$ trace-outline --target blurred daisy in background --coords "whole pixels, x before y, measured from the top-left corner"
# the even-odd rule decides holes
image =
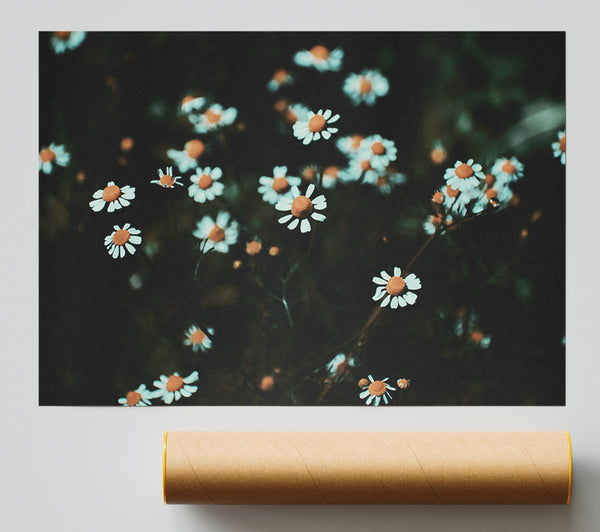
[[[468,192],[473,190],[479,186],[481,180],[485,180],[485,176],[482,170],[482,166],[476,162],[475,164],[473,159],[469,159],[465,164],[460,160],[456,162],[453,168],[446,169],[444,177],[448,185],[455,189],[458,189],[462,192]]]
[[[439,165],[445,161],[447,156],[447,152],[443,145],[440,141],[436,141],[433,146],[432,150],[430,152],[430,159],[434,164]]]
[[[185,143],[183,151],[172,149],[167,150],[167,155],[177,166],[180,172],[185,172],[191,169],[197,168],[198,164],[197,159],[204,153],[205,147],[204,143],[197,139],[192,139]]]
[[[230,220],[230,214],[225,211],[219,212],[215,221],[208,215],[203,217],[201,221],[197,222],[197,229],[193,232],[193,236],[202,240],[201,247],[204,254],[213,249],[218,252],[225,253],[229,252],[229,247],[237,242],[239,233],[238,228],[238,224],[235,220]]]
[[[39,171],[42,171],[46,174],[50,174],[53,169],[53,165],[56,165],[64,167],[70,162],[70,154],[66,152],[64,146],[51,143],[49,146],[42,148],[39,154]]]
[[[111,234],[105,237],[104,244],[107,248],[108,253],[115,259],[122,258],[126,255],[126,251],[133,255],[136,251],[134,245],[138,245],[141,243],[142,239],[140,235],[141,231],[132,227],[127,223],[121,228],[117,225],[113,226],[114,230]]]
[[[318,45],[308,50],[298,51],[294,57],[294,61],[297,65],[305,67],[313,67],[320,71],[338,71],[340,70],[344,53],[341,49],[337,48],[331,51],[323,45]]]
[[[321,179],[321,183],[324,188],[333,188],[337,182],[341,174],[341,169],[337,166],[333,165],[327,167],[323,169]]]
[[[410,290],[417,290],[421,288],[421,283],[419,278],[413,272],[405,278],[401,276],[401,269],[395,266],[393,277],[384,271],[380,272],[381,277],[373,277],[372,280],[378,286],[373,297],[374,302],[383,299],[381,302],[381,307],[385,307],[389,304],[393,309],[400,307],[404,307],[408,304],[413,305],[418,297]]]
[[[377,98],[386,95],[389,90],[389,82],[378,70],[369,70],[365,69],[359,74],[351,73],[345,80],[343,90],[350,98],[355,105],[365,103],[370,106],[374,104]]]
[[[368,375],[368,385],[361,378],[361,383],[363,384],[361,393],[358,395],[362,399],[366,399],[366,404],[368,405],[372,404],[378,407],[382,400],[387,405],[391,396],[388,390],[395,391],[395,388],[391,387],[387,382],[389,378],[385,378],[381,380],[374,380],[372,375]]]
[[[222,195],[225,187],[224,184],[219,181],[222,176],[222,170],[218,167],[213,168],[205,167],[204,169],[198,168],[195,175],[190,176],[190,180],[192,184],[188,187],[188,195],[194,199],[197,203],[203,203],[208,200],[211,201],[217,196]]]
[[[397,380],[397,383],[398,389],[407,389],[410,385],[410,379],[402,378],[401,378]]]
[[[467,211],[467,206],[474,198],[480,189],[465,189],[462,193],[459,189],[449,185],[447,185],[441,187],[445,197],[444,202],[444,206],[447,212],[462,217],[466,215]]]
[[[364,182],[370,184],[375,185],[381,194],[390,194],[395,186],[406,182],[406,177],[404,174],[400,173],[392,166],[388,166],[385,172],[379,173],[373,171],[365,174]]]
[[[166,167],[165,173],[163,173],[162,169],[158,169],[157,174],[158,172],[159,179],[149,181],[153,184],[156,184],[164,188],[174,188],[174,185],[178,185],[183,186],[183,184],[177,180],[181,179],[181,176],[173,177],[173,167]]]
[[[214,335],[214,329],[208,327],[205,332],[196,325],[191,325],[185,334],[184,345],[192,346],[193,351],[196,352],[199,350],[204,351],[212,347],[212,341],[208,335]]]
[[[107,210],[109,213],[130,205],[131,200],[135,199],[135,188],[128,185],[121,187],[117,186],[114,181],[110,181],[105,188],[97,190],[92,196],[94,200],[88,203],[94,212],[98,212],[102,210],[107,203],[108,205]]]
[[[336,147],[345,155],[349,158],[357,154],[361,143],[365,138],[361,135],[353,135],[349,136],[341,137],[336,141]]]
[[[368,155],[360,154],[360,153],[350,159],[348,168],[344,169],[340,176],[340,180],[344,182],[349,182],[362,180],[364,182],[372,183],[372,184],[376,183],[379,176],[379,172],[375,171],[371,165],[370,159]]]
[[[563,165],[566,163],[566,132],[561,130],[558,134],[558,141],[552,143],[552,146],[554,157],[560,157],[560,160]]]
[[[294,80],[293,76],[285,69],[277,69],[274,73],[267,85],[268,90],[274,92],[278,90],[281,86],[293,84]]]
[[[287,197],[280,199],[275,208],[280,211],[288,211],[292,212],[278,219],[279,223],[284,224],[289,222],[288,229],[293,230],[300,225],[300,232],[305,233],[311,231],[311,225],[309,220],[312,219],[320,222],[324,221],[326,217],[321,213],[314,212],[314,210],[324,210],[327,206],[326,200],[324,195],[320,195],[312,200],[310,198],[315,189],[315,185],[311,183],[308,187],[305,195],[301,195],[298,188],[295,185],[292,189],[292,195],[293,199]]]
[[[195,132],[202,134],[207,133],[232,124],[235,120],[237,116],[237,109],[233,107],[225,109],[220,104],[213,104],[201,114],[189,114],[189,120],[194,126]]]
[[[446,230],[444,229],[440,231],[441,227],[450,225],[454,223],[453,217],[449,213],[444,218],[441,213],[436,213],[427,217],[423,225],[425,233],[430,235],[434,233],[439,230],[441,235]]]
[[[337,132],[338,128],[328,126],[327,124],[335,123],[341,116],[338,114],[332,116],[332,111],[328,109],[324,112],[321,108],[316,114],[310,111],[307,120],[302,120],[298,119],[293,126],[293,130],[294,136],[300,140],[303,140],[303,144],[309,144],[311,141],[321,139],[319,138],[329,139],[333,133]]]
[[[320,172],[319,168],[317,164],[308,164],[301,168],[300,173],[300,178],[310,183],[312,182],[316,182]]]
[[[158,389],[150,393],[152,398],[161,398],[166,404],[170,404],[174,401],[178,401],[182,397],[189,397],[198,390],[197,386],[190,385],[199,380],[198,372],[195,371],[183,379],[176,371],[169,376],[161,375],[159,380],[154,381],[154,386]]]
[[[326,382],[336,382],[341,380],[349,373],[351,369],[355,367],[355,359],[343,353],[339,353],[327,364],[326,368],[328,375]]]
[[[86,36],[86,32],[80,31],[58,31],[53,33],[50,39],[51,44],[56,54],[60,54],[68,50],[72,50],[78,47],[82,43]]]
[[[269,204],[275,205],[282,197],[291,196],[291,187],[300,185],[301,181],[300,177],[287,176],[287,166],[275,166],[273,169],[273,177],[265,176],[260,176],[258,191],[262,195],[262,199]]]
[[[151,406],[151,402],[150,400],[152,396],[151,392],[147,389],[145,384],[141,384],[136,390],[132,390],[127,393],[125,397],[118,399],[118,403],[124,406]]]
[[[513,193],[508,184],[497,181],[495,184],[487,187],[479,197],[473,206],[472,211],[475,215],[485,210],[489,206],[500,210],[508,206],[510,201],[513,197]]]
[[[194,111],[198,111],[204,106],[206,102],[205,98],[201,97],[195,97],[192,95],[187,95],[180,101],[180,109],[183,114],[188,114]]]
[[[358,156],[364,159],[368,158],[373,168],[378,171],[383,172],[389,166],[391,162],[396,160],[397,154],[397,149],[393,141],[381,137],[381,135],[372,135],[367,137],[361,142],[358,153]]]
[[[515,157],[509,158],[501,158],[496,160],[491,170],[491,174],[495,176],[498,185],[516,181],[522,178],[523,176],[524,165]]]
[[[257,237],[256,237],[251,241],[247,242],[246,247],[246,253],[250,256],[255,256],[259,254],[261,252],[262,248],[262,244],[261,240]]]

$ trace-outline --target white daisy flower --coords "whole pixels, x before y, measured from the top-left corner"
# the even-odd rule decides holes
[[[427,218],[423,224],[424,231],[429,235],[433,234],[441,228],[442,224],[447,226],[454,223],[453,217],[448,213],[444,219],[441,213],[436,213],[427,217]],[[445,231],[445,229],[440,232],[442,235]]]
[[[379,176],[379,173],[371,166],[371,162],[368,154],[358,154],[351,158],[348,167],[344,169],[339,177],[341,181],[346,182],[358,181],[362,179],[365,182],[372,183],[376,183]]]
[[[275,166],[273,169],[273,177],[261,176],[259,179],[260,186],[258,188],[258,192],[262,195],[262,199],[268,203],[274,205],[283,197],[289,197],[291,194],[291,187],[300,185],[301,181],[300,177],[287,176],[287,166]]]
[[[389,378],[386,378],[382,380],[374,380],[372,375],[368,375],[369,383],[361,388],[363,391],[358,395],[362,399],[366,399],[366,404],[370,405],[372,402],[374,406],[379,406],[382,400],[387,405],[391,396],[388,390],[395,391],[395,388],[391,387],[387,382]]]
[[[58,31],[53,33],[50,39],[52,45],[56,54],[61,54],[67,50],[71,50],[77,48],[82,43],[86,36],[86,32],[80,31]]]
[[[162,399],[166,404],[170,404],[174,401],[178,401],[182,397],[189,397],[198,390],[197,386],[192,386],[191,383],[198,381],[199,377],[198,372],[195,371],[185,378],[180,377],[179,373],[175,372],[169,376],[161,375],[159,380],[154,381],[154,386],[158,389],[152,392],[152,397]]]
[[[397,381],[397,385],[399,389],[407,389],[410,385],[410,379],[403,378],[399,378]]]
[[[352,157],[357,154],[361,143],[365,138],[361,135],[352,135],[350,136],[340,137],[336,142],[336,146],[342,153],[348,157]]]
[[[237,109],[233,107],[225,109],[220,104],[212,104],[207,110],[200,114],[190,114],[189,117],[190,122],[194,125],[194,130],[198,133],[203,134],[232,124],[235,120],[237,116]]]
[[[408,304],[413,306],[418,296],[409,290],[417,290],[421,288],[421,283],[419,278],[412,273],[405,278],[401,277],[401,269],[395,266],[393,277],[384,271],[380,272],[381,277],[373,277],[372,280],[378,286],[372,300],[377,301],[383,299],[381,303],[381,307],[385,307],[389,304],[393,309],[400,307],[404,307]]]
[[[355,359],[346,355],[347,354],[339,353],[327,364],[326,368],[328,373],[329,381],[337,381],[342,380],[345,375],[350,371],[350,369],[355,367]]]
[[[342,170],[338,166],[332,165],[324,168],[321,174],[321,183],[324,188],[333,188],[342,174]]]
[[[285,103],[282,107],[281,111],[284,115],[285,119],[289,124],[293,126],[298,120],[303,121],[307,121],[311,112],[307,107],[302,104],[298,103],[290,104]]]
[[[188,187],[188,195],[194,199],[197,203],[203,203],[208,200],[211,201],[217,196],[222,195],[225,187],[219,180],[222,176],[222,170],[218,167],[213,168],[205,167],[204,169],[198,168],[195,175],[190,176],[190,180],[192,184]]]
[[[566,132],[561,130],[558,134],[558,141],[552,143],[552,146],[554,157],[560,157],[560,160],[563,165],[566,163]]]
[[[218,252],[225,253],[229,252],[229,246],[234,245],[238,239],[238,222],[230,220],[230,214],[224,211],[219,212],[215,221],[208,215],[203,217],[201,221],[197,222],[197,228],[193,233],[194,236],[202,241],[201,248],[204,254],[213,249]]]
[[[326,46],[318,45],[308,50],[303,50],[296,53],[294,57],[294,61],[297,65],[305,67],[313,67],[320,71],[340,71],[344,51],[338,48],[330,51]]]
[[[472,209],[473,214],[477,214],[483,211],[490,205],[494,208],[500,210],[506,208],[513,196],[513,193],[508,184],[502,184],[499,180],[493,185],[487,187],[477,200]]]
[[[208,327],[205,332],[196,325],[191,325],[185,334],[186,338],[184,341],[184,345],[192,346],[193,351],[196,352],[199,350],[204,351],[212,347],[212,341],[208,335],[214,335],[214,329]]]
[[[305,195],[300,195],[299,189],[295,186],[292,189],[292,198],[285,197],[280,199],[275,208],[280,211],[288,211],[292,212],[278,219],[279,223],[284,224],[290,222],[287,229],[294,230],[299,224],[301,233],[311,232],[310,218],[320,222],[324,221],[326,217],[321,213],[314,212],[314,210],[323,210],[328,206],[324,195],[320,195],[312,200],[309,199],[315,189],[315,185],[311,183],[308,187]]]
[[[39,170],[44,172],[46,174],[51,174],[54,164],[64,167],[69,163],[70,158],[70,154],[66,152],[64,146],[51,143],[48,147],[44,147],[40,152],[39,157]]]
[[[492,176],[493,174],[499,184],[503,184],[516,181],[522,178],[523,176],[524,165],[515,157],[509,158],[499,158],[494,164],[491,170]]]
[[[322,108],[316,114],[310,111],[307,120],[302,120],[298,119],[293,126],[293,133],[296,138],[303,140],[303,144],[308,145],[311,141],[320,139],[321,135],[325,139],[329,139],[333,133],[337,132],[339,128],[329,127],[326,125],[335,122],[340,118],[340,114],[332,115],[332,111],[327,109],[324,114]]]
[[[118,225],[114,225],[114,231],[109,235],[105,237],[104,244],[107,248],[108,253],[115,259],[122,258],[126,255],[126,251],[134,255],[136,251],[134,245],[138,245],[141,243],[142,239],[140,235],[141,231],[130,226],[127,222],[121,229]]]
[[[177,166],[180,172],[185,172],[191,169],[197,168],[198,164],[197,159],[203,154],[205,147],[203,142],[197,139],[192,139],[185,143],[183,151],[172,149],[167,150],[167,155]]]
[[[151,402],[150,400],[152,396],[151,392],[147,389],[145,384],[141,384],[136,390],[132,390],[127,393],[125,397],[118,399],[118,403],[124,406],[151,406]]]
[[[158,172],[159,179],[150,181],[152,184],[156,184],[164,188],[174,188],[174,185],[178,185],[183,186],[183,184],[177,180],[181,179],[181,176],[173,177],[173,167],[166,167],[165,173],[163,173],[162,169],[158,169],[157,174]]]
[[[281,86],[293,84],[294,80],[293,76],[285,69],[279,69],[275,71],[270,81],[268,82],[267,87],[269,91],[274,92],[278,90]]]
[[[474,163],[473,159],[469,159],[465,164],[461,161],[456,161],[454,167],[446,169],[444,176],[448,185],[455,189],[457,188],[462,192],[474,190],[485,177],[480,164]]]
[[[206,102],[205,98],[201,97],[195,97],[191,95],[186,95],[180,103],[180,109],[182,114],[188,114],[195,110],[198,111],[204,106]]]
[[[364,139],[361,143],[358,154],[360,157],[364,159],[368,157],[373,168],[380,172],[384,172],[391,162],[396,160],[397,156],[397,149],[393,141],[387,139],[383,139],[380,135],[373,135]]]
[[[384,173],[378,173],[374,171],[365,173],[364,183],[375,185],[382,194],[389,194],[395,186],[406,182],[406,178],[404,174],[398,172],[390,165]]]
[[[344,83],[343,90],[351,99],[354,104],[357,105],[363,102],[370,106],[374,104],[377,98],[386,95],[389,90],[389,81],[378,71],[365,69],[360,74],[350,73]]]
[[[433,163],[437,165],[441,164],[445,161],[447,156],[447,152],[444,146],[440,141],[436,141],[430,153],[430,159]]]
[[[110,181],[105,188],[97,190],[92,196],[94,200],[88,203],[94,212],[98,212],[102,210],[107,202],[108,204],[107,212],[111,212],[130,205],[130,201],[135,198],[135,188],[128,185],[121,187],[117,186],[114,181]]]
[[[448,213],[452,213],[458,216],[464,217],[467,212],[467,205],[474,199],[476,191],[478,193],[478,189],[467,189],[461,192],[458,188],[453,187],[448,184],[440,189],[443,190],[445,198],[444,201],[444,207]]]

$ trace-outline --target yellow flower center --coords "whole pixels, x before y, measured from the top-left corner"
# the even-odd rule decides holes
[[[134,406],[138,404],[140,402],[141,398],[141,394],[135,391],[129,391],[126,397],[128,407],[129,406]]]
[[[56,158],[56,155],[49,147],[44,149],[40,152],[40,159],[44,162],[54,162]]]
[[[182,388],[184,384],[183,379],[183,378],[177,375],[172,374],[169,377],[166,384],[166,390],[169,392],[174,392]]]
[[[289,183],[286,177],[274,177],[272,184],[272,189],[279,194],[282,194],[288,191],[290,187]]]
[[[398,276],[392,276],[388,281],[386,287],[387,292],[393,296],[397,296],[401,294],[406,288],[406,284],[403,277]]]
[[[359,93],[364,94],[369,93],[372,89],[372,83],[367,77],[363,76],[360,82],[359,89]]]
[[[119,246],[121,246],[128,242],[130,235],[129,231],[128,231],[124,229],[118,229],[114,234],[112,238],[113,243]]]
[[[512,174],[515,172],[516,168],[514,164],[509,160],[506,160],[504,164],[502,166],[502,170],[503,172],[508,174]]]
[[[192,159],[196,159],[203,153],[204,149],[204,143],[198,139],[194,139],[189,141],[185,144],[184,150],[188,157]]]
[[[313,208],[312,201],[305,196],[300,195],[294,199],[292,203],[291,210],[292,214],[296,217],[302,219],[308,218],[312,214]]]
[[[374,155],[376,155],[380,156],[386,153],[386,149],[382,142],[375,142],[374,144],[373,142],[371,149]]]
[[[465,179],[471,177],[474,173],[474,172],[471,166],[465,163],[461,163],[455,170],[455,175],[461,179]]]
[[[370,395],[377,396],[381,396],[385,393],[386,389],[386,384],[382,381],[374,381],[368,386],[368,390],[370,394]]]
[[[212,185],[214,181],[211,176],[207,174],[202,174],[198,180],[197,185],[200,189],[205,190],[209,189]]]
[[[313,47],[310,51],[311,54],[316,58],[323,60],[327,59],[329,56],[329,50],[325,47],[321,45],[318,45]]]

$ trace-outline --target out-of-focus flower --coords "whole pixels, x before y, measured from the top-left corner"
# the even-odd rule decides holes
[[[185,143],[183,151],[172,149],[167,150],[167,156],[172,159],[175,164],[177,165],[180,172],[185,172],[191,169],[197,168],[198,164],[197,159],[203,154],[205,147],[203,142],[197,139],[192,139]]]
[[[465,164],[460,160],[456,162],[453,168],[446,169],[444,177],[448,185],[455,189],[457,188],[462,192],[470,192],[479,186],[481,180],[485,180],[485,175],[482,171],[482,166],[476,162],[475,164],[473,159],[469,159]]]
[[[380,135],[374,135],[367,137],[362,141],[359,149],[358,156],[364,158],[369,158],[372,167],[379,172],[384,172],[391,162],[396,160],[397,154],[397,149],[393,141],[387,139],[383,139]]]
[[[104,244],[107,248],[108,253],[115,259],[122,258],[126,255],[126,251],[134,255],[136,251],[134,245],[138,245],[141,243],[142,239],[140,235],[141,231],[132,227],[127,223],[121,228],[117,225],[113,226],[114,230],[111,234],[105,237]]]
[[[127,393],[125,397],[118,399],[118,403],[122,405],[127,407],[136,406],[151,406],[151,402],[150,400],[152,396],[150,391],[147,389],[145,384],[141,384],[136,390],[132,390]]]
[[[292,126],[298,121],[307,121],[311,112],[307,107],[299,103],[295,103],[287,106],[282,110],[286,121]]]
[[[194,130],[199,134],[207,133],[232,124],[235,120],[237,116],[237,109],[233,107],[225,109],[220,104],[213,104],[201,114],[189,114],[189,119],[192,124],[194,124]]]
[[[297,65],[305,67],[313,67],[320,71],[339,71],[341,67],[343,56],[343,50],[337,48],[331,51],[323,45],[318,45],[308,50],[298,51],[294,57],[294,61]]]
[[[472,211],[475,215],[485,210],[490,205],[494,208],[501,210],[508,206],[513,196],[513,193],[508,184],[502,184],[498,181],[494,185],[486,187],[473,206]]]
[[[323,169],[322,174],[321,183],[324,188],[333,188],[337,182],[341,174],[341,169],[337,166],[333,165],[327,167]]]
[[[271,246],[269,249],[269,255],[271,256],[275,256],[279,255],[280,251],[280,249],[276,246]]]
[[[350,159],[349,166],[340,173],[339,179],[343,182],[351,182],[361,180],[372,184],[376,183],[380,174],[371,165],[369,154],[362,153],[358,153]]]
[[[349,136],[341,137],[336,141],[336,147],[344,154],[349,157],[351,157],[357,154],[360,147],[361,143],[365,138],[361,135],[353,135]]]
[[[238,223],[230,218],[229,212],[219,211],[215,222],[209,215],[203,217],[201,221],[197,222],[197,228],[193,233],[194,236],[202,241],[201,248],[204,254],[213,249],[218,252],[225,253],[229,252],[229,246],[234,245],[238,239]]]
[[[343,90],[351,99],[354,104],[357,105],[363,102],[370,106],[374,104],[377,98],[384,96],[388,93],[389,87],[389,81],[378,71],[365,69],[359,74],[353,73],[349,74],[344,83]]]
[[[395,266],[393,277],[384,271],[380,272],[381,277],[373,277],[372,280],[378,286],[373,297],[374,302],[383,299],[381,302],[381,307],[385,307],[389,304],[393,310],[399,307],[404,307],[408,304],[413,305],[418,297],[410,290],[417,290],[421,288],[421,283],[419,278],[413,272],[405,278],[401,276],[401,269]]]
[[[39,170],[47,174],[51,174],[54,165],[65,167],[70,162],[70,154],[66,152],[64,146],[52,143],[48,146],[41,149],[39,156]]]
[[[126,152],[128,152],[132,150],[135,145],[135,142],[133,138],[129,136],[128,136],[121,138],[120,147],[121,151]]]
[[[524,165],[515,157],[511,157],[510,159],[506,158],[501,158],[496,161],[493,166],[491,172],[496,177],[496,181],[500,184],[504,184],[516,181],[522,178],[523,176]]]
[[[368,385],[362,387],[363,391],[358,395],[362,399],[366,399],[366,404],[368,405],[372,404],[378,407],[382,400],[387,405],[391,396],[388,390],[396,391],[395,389],[385,382],[390,378],[385,378],[381,380],[374,380],[371,374],[368,377],[369,381]]]
[[[300,140],[303,140],[303,144],[307,145],[314,140],[318,140],[322,137],[325,139],[329,139],[331,135],[337,132],[339,128],[331,127],[327,125],[336,122],[341,116],[338,114],[332,116],[332,111],[328,108],[324,113],[321,108],[316,114],[310,111],[307,120],[302,120],[298,119],[293,126],[293,130],[294,136]]]
[[[162,169],[158,169],[157,174],[158,172],[159,180],[151,180],[151,184],[156,184],[164,188],[174,188],[174,185],[178,185],[183,186],[183,183],[179,182],[179,179],[181,179],[181,176],[173,176],[173,167],[166,167],[165,173],[163,173]]]
[[[396,171],[393,167],[389,166],[384,173],[368,172],[365,175],[364,182],[366,183],[375,185],[382,194],[389,194],[395,186],[406,182],[406,178],[403,174]]]
[[[467,211],[467,206],[474,198],[475,192],[479,193],[479,189],[466,189],[462,192],[458,189],[448,184],[441,187],[440,191],[443,191],[444,197],[444,206],[447,212],[460,217],[466,216]]]
[[[489,335],[485,335],[481,329],[475,329],[469,333],[468,341],[472,343],[479,347],[486,349],[488,348],[491,342],[491,339]]]
[[[214,329],[208,328],[204,331],[195,325],[191,325],[185,334],[184,345],[192,346],[193,351],[196,352],[199,350],[204,351],[212,347],[212,341],[208,335],[214,335]]]
[[[410,379],[402,378],[401,378],[397,380],[397,385],[399,389],[407,389],[410,385]]]
[[[442,143],[438,141],[436,141],[430,153],[430,159],[433,163],[437,165],[441,164],[445,161],[447,156],[447,152]]]
[[[327,382],[334,382],[342,380],[347,375],[351,369],[355,367],[355,361],[353,357],[350,357],[343,353],[339,353],[328,363],[326,367],[328,374]]]
[[[94,200],[88,203],[94,212],[98,212],[102,210],[107,203],[108,205],[107,210],[109,213],[130,205],[130,201],[135,198],[135,188],[128,185],[121,187],[117,186],[114,181],[110,181],[105,188],[97,190],[92,196]]]
[[[319,167],[315,164],[309,164],[305,166],[300,170],[300,177],[304,180],[310,182],[315,182],[319,174]]]
[[[78,47],[82,43],[86,36],[86,32],[80,31],[58,31],[53,33],[50,39],[52,45],[56,54],[60,54],[68,50],[72,50]]]
[[[222,176],[222,170],[218,167],[214,168],[206,167],[204,169],[198,168],[195,175],[190,176],[190,180],[192,184],[188,187],[188,195],[193,198],[195,202],[202,203],[208,200],[211,201],[217,196],[222,195],[224,190],[224,184],[219,181]]]
[[[195,97],[192,95],[187,95],[180,101],[180,109],[183,114],[188,114],[194,111],[198,111],[204,106],[206,102],[205,98],[201,97]]]
[[[289,222],[288,229],[293,230],[300,225],[300,230],[303,234],[311,230],[310,218],[320,222],[324,221],[326,217],[321,213],[314,212],[314,210],[323,210],[328,206],[324,195],[321,195],[311,200],[310,197],[315,189],[314,184],[310,184],[307,189],[306,195],[300,195],[299,189],[295,185],[292,189],[292,198],[281,198],[274,208],[280,211],[288,211],[292,212],[278,219],[279,223],[284,224]]]
[[[282,86],[286,85],[293,84],[294,80],[293,76],[285,69],[277,69],[274,73],[267,85],[268,90],[274,92],[278,90]]]
[[[369,380],[365,378],[361,378],[358,382],[358,386],[361,388],[367,387],[368,386],[370,382]]]
[[[267,375],[262,378],[259,386],[261,391],[265,392],[269,391],[273,388],[275,383],[274,379],[271,375]]]
[[[283,197],[287,197],[291,196],[291,187],[300,185],[301,181],[300,177],[287,176],[287,166],[275,166],[273,169],[273,177],[265,176],[260,176],[258,191],[262,195],[262,199],[268,203],[274,205]]]
[[[161,398],[166,404],[170,404],[174,401],[178,401],[182,397],[189,397],[198,390],[197,386],[190,385],[199,380],[198,372],[195,371],[183,379],[176,371],[169,376],[161,375],[159,380],[154,380],[154,386],[158,389],[152,392],[152,398]]]
[[[438,231],[441,226],[444,219],[441,213],[436,213],[427,217],[427,218],[423,224],[424,231],[428,234],[433,234]]]
[[[552,143],[552,146],[554,157],[560,157],[560,160],[563,165],[566,163],[566,132],[561,130],[558,134],[558,141]]]
[[[246,248],[246,253],[250,256],[254,256],[258,254],[259,254],[262,249],[262,242],[257,238],[255,238],[255,239],[247,243]]]

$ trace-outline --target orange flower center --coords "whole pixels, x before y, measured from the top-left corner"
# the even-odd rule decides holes
[[[279,249],[277,246],[273,246],[269,248],[269,255],[273,256],[277,256],[279,253]]]
[[[387,182],[385,177],[383,176],[378,176],[376,184],[379,187],[383,187]]]
[[[438,192],[435,192],[432,198],[432,201],[435,203],[439,204],[443,203],[444,199],[444,196],[440,191],[436,191]]]
[[[445,160],[446,154],[445,150],[439,148],[435,148],[431,151],[430,156],[431,160],[436,164],[440,164],[441,163]]]
[[[493,186],[496,180],[496,177],[492,174],[486,174],[485,179],[485,183],[488,187]]]
[[[367,159],[360,162],[360,167],[363,172],[364,172],[370,169],[371,167],[370,160]]]
[[[355,135],[351,137],[351,145],[352,149],[357,150],[360,146],[361,143],[364,138],[364,137],[359,135]]]
[[[316,58],[323,60],[327,59],[329,55],[329,50],[325,47],[321,45],[318,45],[313,47],[310,51],[311,54]]]
[[[224,240],[225,238],[225,233],[224,229],[223,229],[216,224],[215,224],[213,228],[211,230],[208,235],[208,239],[212,240],[214,242],[219,242]]]
[[[121,246],[125,244],[129,239],[130,238],[130,234],[127,230],[123,229],[118,229],[114,234],[112,238],[114,244]]]
[[[116,200],[121,195],[121,191],[119,187],[115,185],[111,185],[106,187],[103,191],[102,195],[102,199],[106,202],[111,202]]]
[[[359,380],[358,385],[359,387],[363,388],[369,385],[369,381],[367,379],[363,378]]]
[[[487,188],[485,191],[485,193],[487,197],[490,201],[497,198],[498,194],[497,190],[493,188]]]
[[[274,384],[274,380],[272,376],[266,376],[261,380],[260,389],[263,391],[268,391],[273,388]]]
[[[329,177],[333,179],[337,179],[339,175],[339,168],[336,166],[332,166],[325,168],[323,171],[323,175],[327,175]]]
[[[298,120],[298,118],[297,114],[292,111],[288,109],[286,112],[285,118],[288,123],[293,124]]]
[[[377,396],[382,396],[386,391],[386,384],[382,381],[374,381],[368,386],[368,390],[370,394],[370,395]]]
[[[121,150],[125,152],[129,151],[133,148],[134,144],[134,141],[132,137],[124,137],[121,141]]]
[[[455,175],[461,179],[465,179],[471,177],[474,173],[474,172],[471,166],[465,163],[460,164],[455,170]]]
[[[474,330],[476,331],[472,331],[470,337],[472,341],[478,344],[483,340],[484,336],[483,332],[482,332],[478,330]]]
[[[252,256],[256,255],[260,252],[262,248],[262,244],[258,241],[255,240],[248,243],[246,249],[247,254]]]
[[[279,194],[282,194],[288,191],[290,187],[289,183],[286,177],[274,177],[272,184],[272,189]]]
[[[305,196],[300,195],[294,199],[292,203],[291,210],[292,214],[296,217],[302,219],[308,218],[312,214],[313,208],[312,201]]]
[[[40,159],[44,162],[54,162],[56,158],[56,155],[49,147],[44,149],[40,152]]]
[[[359,93],[364,94],[369,93],[372,89],[372,83],[368,78],[363,76],[360,82],[359,89]]]
[[[213,180],[211,176],[207,174],[202,174],[198,180],[197,185],[200,189],[205,190],[209,189],[212,185],[214,181]]]
[[[192,159],[196,159],[203,153],[204,149],[204,143],[196,139],[188,141],[185,145],[184,150],[187,155]]]
[[[402,378],[397,381],[397,384],[399,388],[407,388],[409,384],[409,383],[408,379]]]
[[[308,123],[308,127],[311,132],[319,132],[323,130],[325,126],[326,121],[322,115],[315,115],[310,118]]]
[[[406,288],[406,284],[403,277],[398,276],[392,276],[388,281],[386,287],[387,292],[393,296],[397,296],[401,294]]]
[[[174,185],[175,181],[175,180],[171,175],[165,174],[159,179],[160,184],[166,187],[170,188]]]
[[[375,142],[374,144],[373,142],[371,149],[373,153],[374,154],[379,156],[384,154],[386,153],[386,149],[382,142]]]
[[[279,112],[284,112],[288,107],[288,103],[285,99],[281,99],[276,101],[274,105],[274,109]]]
[[[206,334],[200,329],[198,328],[192,333],[188,336],[188,337],[192,343],[193,344],[200,344],[206,338]]]
[[[208,109],[204,114],[204,116],[209,123],[217,123],[220,121],[221,117],[221,112],[217,111],[213,111],[212,109]]]
[[[184,384],[183,379],[182,377],[172,374],[174,375],[169,376],[169,377],[166,384],[166,390],[169,392],[174,392],[182,388]]]
[[[303,178],[309,181],[313,181],[316,177],[317,173],[317,170],[313,167],[311,166],[304,169],[301,174]]]
[[[273,81],[274,79],[277,83],[281,84],[285,82],[288,76],[288,72],[283,69],[281,69],[276,71],[273,75]]]
[[[194,100],[195,99],[194,96],[190,95],[188,95],[183,98],[181,103],[184,104],[188,103]]]
[[[442,222],[442,218],[441,214],[437,213],[439,214],[431,215],[430,220],[431,224],[435,226],[440,226]]]
[[[138,404],[140,402],[141,398],[141,394],[135,391],[129,391],[126,397],[128,406],[134,406]]]
[[[559,141],[559,147],[562,152],[565,152],[566,150],[566,133]]]
[[[447,196],[454,198],[457,197],[460,191],[459,189],[453,189],[448,185],[447,184],[446,191]]]
[[[59,39],[62,40],[66,40],[70,37],[71,33],[70,31],[57,31],[59,32],[55,32],[55,36]]]
[[[508,174],[512,174],[515,172],[516,168],[514,164],[509,160],[505,160],[507,161],[502,165],[502,170],[503,172]]]

